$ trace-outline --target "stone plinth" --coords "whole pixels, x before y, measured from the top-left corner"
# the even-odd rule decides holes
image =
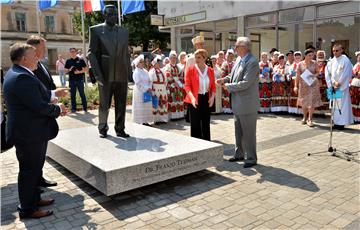
[[[49,157],[100,191],[108,196],[155,183],[205,169],[209,167],[219,165],[223,160],[223,145],[189,137],[161,130],[132,123],[126,123],[126,132],[130,134],[130,138],[124,138],[116,137],[112,127],[109,131],[109,135],[107,139],[99,138],[97,127],[94,126],[60,131],[58,136],[53,140],[49,142],[48,153]]]

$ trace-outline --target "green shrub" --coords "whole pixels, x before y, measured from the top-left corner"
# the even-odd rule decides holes
[[[89,86],[85,88],[85,93],[87,100],[87,105],[88,109],[97,109],[99,104],[99,96],[98,87],[99,86],[95,85],[93,86]],[[60,102],[65,105],[68,109],[71,109],[71,102],[70,91],[69,94],[65,97],[59,99],[59,103]],[[77,110],[82,110],[82,108],[81,99],[78,90],[76,93],[76,100]],[[132,103],[132,90],[128,88],[127,99],[127,103],[128,105]]]

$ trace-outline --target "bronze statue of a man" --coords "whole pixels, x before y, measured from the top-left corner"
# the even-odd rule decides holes
[[[98,82],[100,100],[99,113],[99,123],[98,127],[100,135],[103,138],[107,137],[107,132],[109,128],[107,122],[110,106],[111,106],[112,96],[114,96],[115,108],[115,130],[118,137],[129,137],[129,135],[125,133],[125,118],[128,83],[128,78],[130,66],[130,56],[128,46],[129,33],[125,28],[121,27],[116,24],[118,18],[116,5],[105,5],[103,12],[105,19],[104,23],[90,27],[89,36],[90,37],[88,55],[93,73]]]

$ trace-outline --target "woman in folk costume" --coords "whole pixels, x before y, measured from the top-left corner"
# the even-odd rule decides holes
[[[272,86],[271,105],[271,112],[287,112],[288,110],[288,88],[285,73],[285,56],[284,54],[280,54],[278,58],[278,65],[275,66],[273,70],[272,77]]]
[[[286,53],[287,60],[285,66],[285,73],[288,87],[289,86],[290,86],[288,90],[289,96],[289,101],[288,112],[291,113],[298,113],[298,110],[296,106],[296,96],[295,99],[294,108],[291,107],[290,104],[291,95],[294,94],[293,89],[295,82],[296,75],[295,62],[294,55],[294,51],[290,50]]]
[[[313,117],[314,109],[322,105],[320,92],[320,88],[319,81],[316,77],[319,75],[319,71],[317,63],[313,59],[314,53],[311,49],[307,49],[304,53],[304,61],[300,62],[297,68],[296,77],[296,81],[294,91],[298,93],[298,105],[302,106],[303,114],[303,118],[301,122],[302,124],[306,124],[310,127],[313,127]],[[310,75],[309,77],[313,81],[308,83],[302,78],[307,71]]]
[[[221,69],[221,67],[225,60],[225,56],[224,51],[223,52],[222,50],[218,52],[217,55],[217,63],[216,63],[219,68]]]
[[[184,79],[185,70],[186,62],[186,52],[181,52],[178,56],[179,64],[178,62],[177,66],[179,70],[179,74],[181,79]]]
[[[343,49],[341,44],[335,44],[332,49],[334,56],[331,60],[328,61],[325,71],[326,82],[328,88],[332,88],[340,92],[341,98],[337,99],[336,100],[333,119],[334,123],[334,128],[341,130],[343,130],[345,126],[353,123],[353,117],[351,105],[351,101],[349,89],[349,83],[352,77],[352,70],[353,66],[347,56],[342,54],[343,53]]]
[[[302,112],[297,103],[297,99],[298,95],[294,90],[296,79],[296,72],[297,68],[302,60],[302,55],[301,51],[298,51],[294,52],[294,62],[290,68],[291,68],[291,78],[289,92],[289,103],[288,112],[290,113],[301,114]]]
[[[217,113],[221,113],[222,111],[222,92],[221,90],[222,88],[220,84],[217,84],[216,86],[215,103],[214,101],[215,108],[213,112]],[[218,55],[212,55],[210,59],[211,59],[212,65],[211,67],[213,68],[215,80],[220,78],[221,73],[221,69],[217,64]]]
[[[324,114],[327,112],[329,112],[329,103],[327,97],[327,92],[326,90],[327,88],[325,76],[325,70],[327,62],[326,59],[326,55],[324,50],[318,50],[316,54],[316,61],[318,66],[319,72],[318,81],[319,79],[320,90],[322,105],[323,106],[318,107],[315,112],[320,114]]]
[[[170,63],[170,61],[169,57],[165,57],[163,60],[163,61],[162,65],[163,63],[162,67],[163,65],[162,70],[164,72],[166,65]]]
[[[183,99],[184,101],[183,89],[184,85],[179,76],[179,70],[176,64],[177,59],[177,55],[175,51],[171,51],[169,55],[170,63],[168,64],[164,67],[164,71],[167,81],[168,104],[168,108],[169,118],[172,119],[179,119],[184,117],[184,104]]]
[[[360,51],[354,52],[357,59],[357,63],[354,65],[352,73],[353,73],[351,82],[350,87],[350,91],[352,107],[352,111],[354,116],[354,121],[356,122],[360,122]]]
[[[152,105],[151,98],[152,86],[148,71],[144,68],[145,64],[143,55],[139,55],[133,62],[136,68],[133,73],[133,79],[135,84],[133,89],[132,108],[132,118],[133,122],[140,124],[149,125],[154,122],[154,118],[152,112]]]
[[[168,122],[168,103],[166,85],[167,85],[166,78],[161,69],[160,70],[161,62],[161,56],[157,55],[152,61],[151,63],[153,67],[149,72],[150,79],[152,82],[152,112],[154,116],[154,122],[157,123],[164,123]]]
[[[177,65],[179,72],[179,79],[183,86],[184,86],[185,82],[185,77],[186,59],[186,52],[181,52],[178,57],[179,61],[179,63]],[[184,87],[182,87],[183,98],[187,97],[186,96],[186,93]],[[184,110],[186,110],[186,106],[184,104]]]
[[[223,78],[231,74],[232,69],[234,64],[234,52],[232,49],[228,49],[225,56],[226,61],[224,62],[223,63],[221,69],[221,78]],[[224,113],[232,113],[230,102],[230,94],[227,90],[223,88],[222,91],[222,109]]]
[[[266,52],[262,52],[261,55],[261,60],[259,63],[259,70],[260,68],[259,75],[259,89],[260,105],[259,112],[270,112],[271,100],[272,77],[272,67],[271,63],[268,59],[268,56]]]
[[[273,67],[274,68],[277,64],[278,66],[279,60],[279,55],[282,54],[278,51],[277,50],[273,51],[271,58],[271,63]]]

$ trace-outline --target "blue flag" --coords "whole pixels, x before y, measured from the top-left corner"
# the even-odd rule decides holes
[[[0,0],[0,4],[10,4],[14,2],[14,0]]]
[[[39,9],[42,10],[53,7],[57,4],[58,0],[39,0]]]
[[[124,15],[141,11],[145,11],[144,0],[123,0],[121,5],[122,9],[122,14]]]

